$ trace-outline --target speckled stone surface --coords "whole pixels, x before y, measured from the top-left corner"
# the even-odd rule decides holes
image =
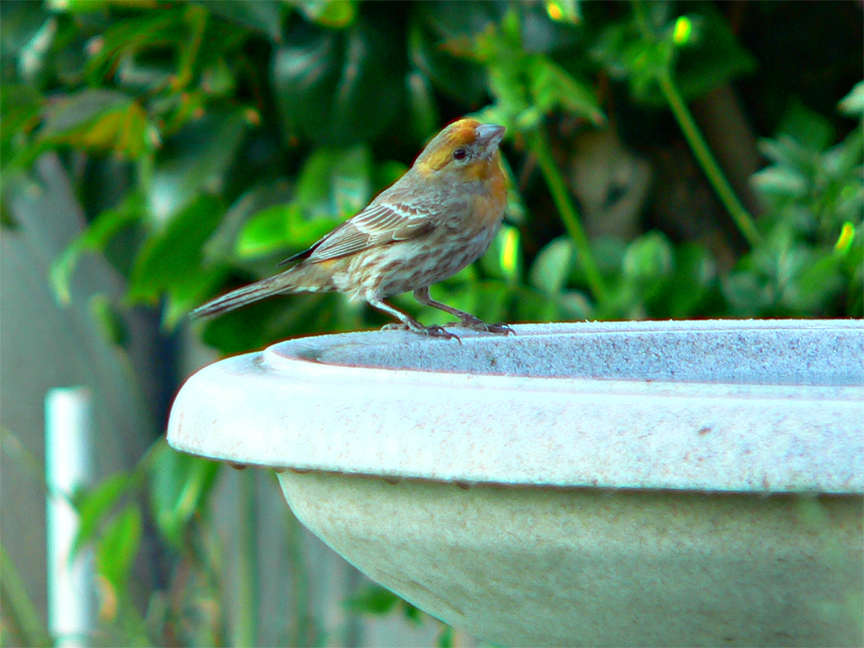
[[[218,459],[276,467],[287,499],[300,519],[350,562],[428,612],[500,645],[863,645],[861,605],[864,600],[864,324],[860,321],[786,321],[621,322],[515,326],[516,336],[492,336],[460,331],[461,343],[394,331],[357,333],[288,340],[261,352],[227,359],[201,370],[184,385],[172,409],[168,438],[175,448]]]
[[[607,322],[517,326],[517,336],[492,336],[450,329],[462,337],[462,344],[447,340],[427,340],[411,334],[375,333],[337,335],[289,342],[274,348],[274,352],[290,357],[309,342],[308,354],[325,363],[386,368],[517,376],[704,383],[808,385],[864,385],[864,337],[860,321],[726,321]]]
[[[727,491],[864,493],[864,327],[861,322],[721,322],[644,322],[517,326],[515,336],[464,335],[462,343],[393,331],[324,336],[286,341],[259,353],[233,357],[210,366],[191,377],[178,396],[172,412],[169,439],[176,448],[242,463],[375,475],[483,483]]]
[[[860,497],[710,495],[680,491],[525,488],[490,485],[464,486],[406,479],[397,483],[357,476],[287,471],[278,475],[286,498],[298,518],[360,570],[434,616],[500,646],[862,646],[864,559],[862,555],[862,502]]]

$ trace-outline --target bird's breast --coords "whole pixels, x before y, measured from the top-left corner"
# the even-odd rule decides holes
[[[502,220],[507,201],[506,179],[500,172],[488,178],[481,186],[481,190],[472,196],[471,213],[471,220],[477,229],[497,228]]]

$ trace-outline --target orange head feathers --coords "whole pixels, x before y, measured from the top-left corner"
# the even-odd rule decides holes
[[[432,139],[415,161],[414,168],[424,176],[428,177],[435,173],[448,172],[457,174],[468,180],[480,180],[488,176],[489,172],[497,170],[500,163],[498,148],[504,133],[504,127],[493,124],[482,124],[475,119],[468,118],[457,121],[448,126]]]

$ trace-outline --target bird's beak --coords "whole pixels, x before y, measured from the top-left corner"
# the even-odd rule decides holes
[[[494,153],[501,141],[505,131],[505,127],[495,124],[482,124],[475,129],[476,137],[475,144],[483,150],[483,155],[488,158]]]

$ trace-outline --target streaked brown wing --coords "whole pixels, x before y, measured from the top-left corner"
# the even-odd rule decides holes
[[[332,231],[317,244],[313,246],[307,260],[311,262],[319,262],[349,255],[374,247],[421,236],[435,227],[427,218],[420,218],[396,206],[378,203],[370,206]]]

